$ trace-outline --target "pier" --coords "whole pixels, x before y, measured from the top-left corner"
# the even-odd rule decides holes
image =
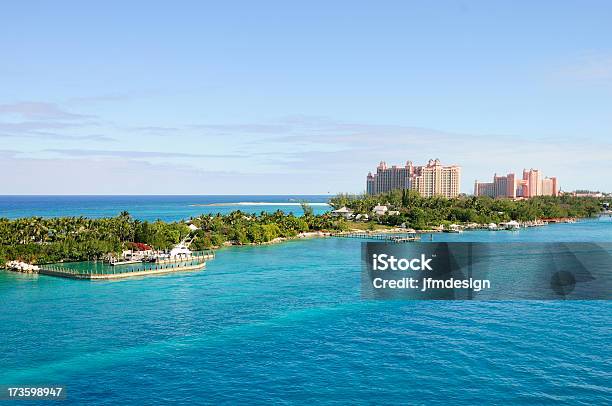
[[[41,265],[36,273],[52,276],[83,280],[106,280],[157,275],[172,273],[177,272],[203,270],[206,265],[206,261],[214,258],[214,252],[203,252],[186,258],[154,263],[142,262],[136,264],[116,265],[112,266],[106,262],[74,263]],[[81,269],[79,265],[83,266]]]
[[[420,240],[420,236],[415,233],[405,233],[405,235],[390,234],[384,233],[355,232],[343,232],[341,233],[333,234],[334,237],[363,239],[384,241],[400,243],[415,241]]]

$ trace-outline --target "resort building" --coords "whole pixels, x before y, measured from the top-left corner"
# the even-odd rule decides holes
[[[541,184],[541,194],[545,196],[556,196],[558,192],[557,189],[556,178],[554,177],[552,178],[548,178],[542,179]]]
[[[557,196],[559,192],[557,177],[547,178],[543,178],[541,172],[536,169],[525,170],[523,172],[522,179],[517,179],[514,173],[510,173],[505,176],[494,175],[493,182],[475,182],[474,191],[474,196],[488,196],[494,198],[500,197],[513,198],[528,198],[536,196]]]
[[[378,205],[373,208],[373,210],[374,214],[380,216],[385,215],[388,211],[388,207],[384,205]]]
[[[415,166],[411,161],[407,161],[405,166],[401,167],[396,166],[388,167],[384,161],[379,164],[375,174],[368,173],[366,180],[366,190],[367,194],[372,195],[389,192],[393,190],[414,190],[424,197],[429,197],[438,195],[449,198],[456,197],[460,192],[460,179],[461,169],[458,165],[443,166],[439,159],[430,159],[426,165],[422,166]]]
[[[580,190],[576,190],[572,192],[564,192],[563,194],[572,196],[581,197],[594,197],[598,198],[612,196],[612,193],[605,193],[598,191]]]
[[[483,196],[496,197],[495,191],[494,188],[494,184],[489,182],[488,183],[480,182],[476,181],[475,184],[474,195],[477,196]]]
[[[345,206],[341,208],[333,211],[331,213],[333,217],[342,217],[346,219],[350,219],[353,215],[353,210],[350,209]]]
[[[397,189],[410,189],[411,178],[414,174],[415,168],[411,161],[407,161],[405,166],[401,167],[396,166],[388,167],[384,161],[381,161],[375,174],[368,173],[366,183],[366,192],[370,195],[375,195]]]

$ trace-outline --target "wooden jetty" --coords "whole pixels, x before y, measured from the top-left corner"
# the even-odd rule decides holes
[[[158,259],[153,263],[162,264],[167,264],[181,262],[183,262],[187,259],[180,259],[183,257],[174,257],[176,258]],[[209,251],[207,252],[194,255],[199,259],[202,260],[207,260],[214,259],[215,255],[213,251]]]
[[[363,239],[384,241],[400,243],[407,242],[416,241],[420,240],[420,236],[415,233],[406,233],[403,235],[383,233],[355,232],[342,232],[331,235],[335,237]]]

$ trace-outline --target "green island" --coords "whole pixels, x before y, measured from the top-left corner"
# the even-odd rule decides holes
[[[113,254],[117,256],[124,250],[135,249],[137,244],[145,244],[156,250],[167,251],[186,241],[192,251],[199,251],[229,245],[261,244],[321,232],[336,232],[347,228],[344,219],[333,218],[329,213],[314,216],[311,207],[304,203],[303,208],[305,215],[298,217],[291,213],[286,214],[281,211],[271,213],[249,214],[238,210],[226,215],[202,215],[185,222],[142,221],[132,218],[128,212],[122,212],[118,217],[93,219],[81,217],[67,217],[51,218],[33,217],[10,220],[5,218],[0,218],[0,266],[11,260],[17,260],[32,264],[46,264],[59,262],[97,260],[104,259]]]
[[[555,197],[549,196],[541,196],[520,200],[501,198],[494,199],[486,196],[460,196],[456,198],[432,197],[421,197],[417,192],[408,190],[396,190],[389,193],[377,195],[355,195],[341,194],[331,199],[330,204],[335,208],[345,207],[351,210],[353,215],[368,215],[367,227],[371,228],[377,224],[395,227],[402,225],[417,230],[428,230],[443,225],[472,223],[482,225],[512,221],[524,222],[568,218],[584,218],[591,217],[602,211],[602,205],[605,199],[600,198],[565,195]],[[377,206],[386,206],[389,214],[381,216],[372,216],[373,209]]]
[[[579,218],[590,217],[601,211],[602,199],[567,195],[556,197],[535,197],[527,200],[493,199],[486,197],[463,196],[452,199],[437,197],[422,198],[417,192],[400,190],[375,196],[342,194],[332,198],[329,204],[335,209],[348,207],[354,215],[348,218],[328,213],[315,215],[306,202],[302,204],[303,216],[279,212],[254,214],[234,211],[226,215],[203,215],[182,222],[140,221],[123,212],[116,217],[93,219],[81,217],[0,219],[0,265],[10,260],[18,260],[33,264],[46,264],[59,262],[97,260],[134,248],[134,244],[146,244],[156,250],[166,251],[186,241],[191,250],[198,251],[230,245],[263,244],[307,236],[318,236],[350,230],[383,230],[401,226],[417,230],[429,230],[446,225],[475,223],[479,224],[496,223],[513,220],[521,222],[556,218]],[[390,211],[383,215],[373,215],[373,208],[381,205],[388,207]],[[369,215],[359,220],[357,214]]]

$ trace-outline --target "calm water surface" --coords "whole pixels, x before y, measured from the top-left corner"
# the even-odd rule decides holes
[[[292,195],[256,195],[252,196],[240,195],[214,196],[0,196],[0,217],[14,218],[34,216],[50,217],[73,216],[81,216],[93,218],[117,216],[121,212],[125,210],[137,219],[153,221],[159,219],[166,221],[176,221],[203,214],[226,214],[235,210],[240,210],[251,213],[268,212],[281,210],[287,213],[292,212],[300,216],[302,212],[299,202],[304,201],[311,202],[314,213],[322,213],[329,210],[329,206],[325,205],[331,196],[313,195],[296,196]]]
[[[612,404],[612,304],[606,301],[582,302],[373,302],[360,299],[360,241],[341,239],[317,239],[258,247],[221,249],[205,271],[112,282],[87,282],[0,272],[0,341],[0,384],[67,384],[68,404],[97,404],[280,403],[345,403],[470,405],[475,404]],[[482,232],[436,235],[435,240],[491,241],[612,241],[612,221],[590,221],[510,232]]]

